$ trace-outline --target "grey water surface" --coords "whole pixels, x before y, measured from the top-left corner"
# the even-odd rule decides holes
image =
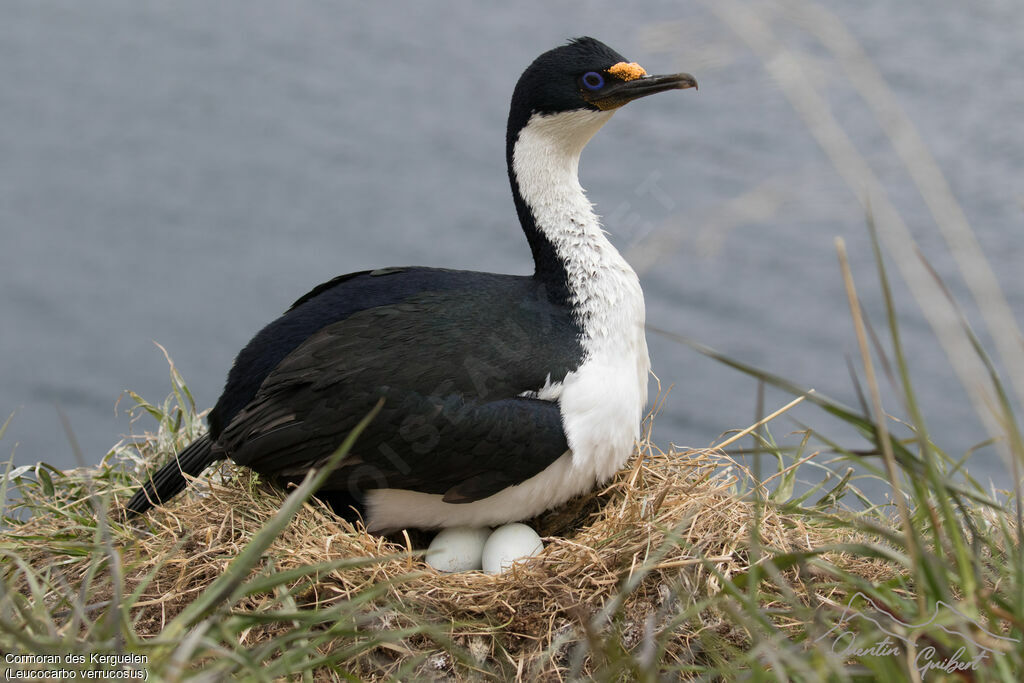
[[[593,34],[654,72],[690,71],[701,90],[666,94],[632,104],[616,115],[583,154],[580,177],[617,247],[637,259],[651,322],[855,405],[846,359],[858,355],[832,241],[845,237],[866,309],[884,335],[883,311],[861,204],[829,162],[759,60],[702,2],[406,3],[94,0],[86,2],[6,1],[0,10],[0,420],[15,413],[0,450],[20,464],[44,460],[61,467],[75,464],[55,408],[65,411],[88,459],[96,461],[132,427],[114,405],[125,388],[159,401],[168,393],[167,365],[154,340],[167,348],[203,408],[214,404],[234,355],[254,333],[315,284],[351,270],[413,264],[527,274],[532,268],[509,195],[504,157],[505,116],[515,78],[537,54],[575,35]],[[1024,9],[1018,2],[923,0],[844,2],[820,3],[839,15],[877,65],[944,170],[1020,320],[1024,318],[1024,281],[1020,276],[1024,196]],[[802,54],[810,77],[883,182],[934,267],[966,301],[955,266],[917,192],[881,129],[824,47],[802,28],[796,3],[750,3],[788,46]],[[756,382],[663,337],[649,334],[654,371],[670,392],[654,433],[662,445],[707,446],[726,430],[745,427],[756,417]],[[937,439],[957,453],[986,436],[924,318],[893,271],[913,373]],[[999,480],[1004,467],[991,449],[980,450],[970,472]],[[834,428],[816,409],[801,406],[792,417],[828,430]],[[789,397],[768,391],[766,408],[780,407]],[[797,424],[785,417],[772,430],[782,437]]]

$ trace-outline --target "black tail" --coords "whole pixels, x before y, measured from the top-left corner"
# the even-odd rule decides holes
[[[166,464],[153,476],[151,480],[136,492],[125,506],[130,516],[142,513],[157,505],[169,500],[186,488],[187,482],[183,475],[197,476],[209,465],[222,457],[212,453],[212,444],[208,435],[204,435],[185,448],[177,457]]]

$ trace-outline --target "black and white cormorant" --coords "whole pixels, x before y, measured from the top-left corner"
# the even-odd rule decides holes
[[[647,396],[649,361],[644,329],[645,305],[637,275],[608,240],[577,178],[578,161],[585,144],[619,107],[646,95],[697,86],[690,74],[652,76],[598,40],[584,36],[540,55],[523,73],[513,92],[507,130],[507,165],[516,209],[536,266],[532,277],[420,267],[385,268],[342,275],[313,289],[250,341],[234,361],[222,395],[208,416],[209,431],[162,468],[126,505],[137,514],[185,489],[185,474],[195,476],[212,463],[227,458],[281,482],[297,481],[331,454],[355,425],[383,398],[383,407],[320,493],[354,494],[363,504],[368,530],[496,525],[533,516],[609,479],[627,461],[637,439]]]

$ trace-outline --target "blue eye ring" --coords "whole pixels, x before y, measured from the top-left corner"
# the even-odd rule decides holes
[[[588,90],[595,91],[601,89],[605,83],[604,77],[598,72],[592,71],[584,74],[581,79],[582,83]]]

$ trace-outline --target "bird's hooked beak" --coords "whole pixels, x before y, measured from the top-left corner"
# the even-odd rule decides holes
[[[618,108],[636,99],[650,95],[675,89],[697,88],[698,84],[694,77],[686,72],[666,75],[643,75],[619,82],[610,83],[600,91],[585,96],[590,103],[602,110],[610,110]]]

